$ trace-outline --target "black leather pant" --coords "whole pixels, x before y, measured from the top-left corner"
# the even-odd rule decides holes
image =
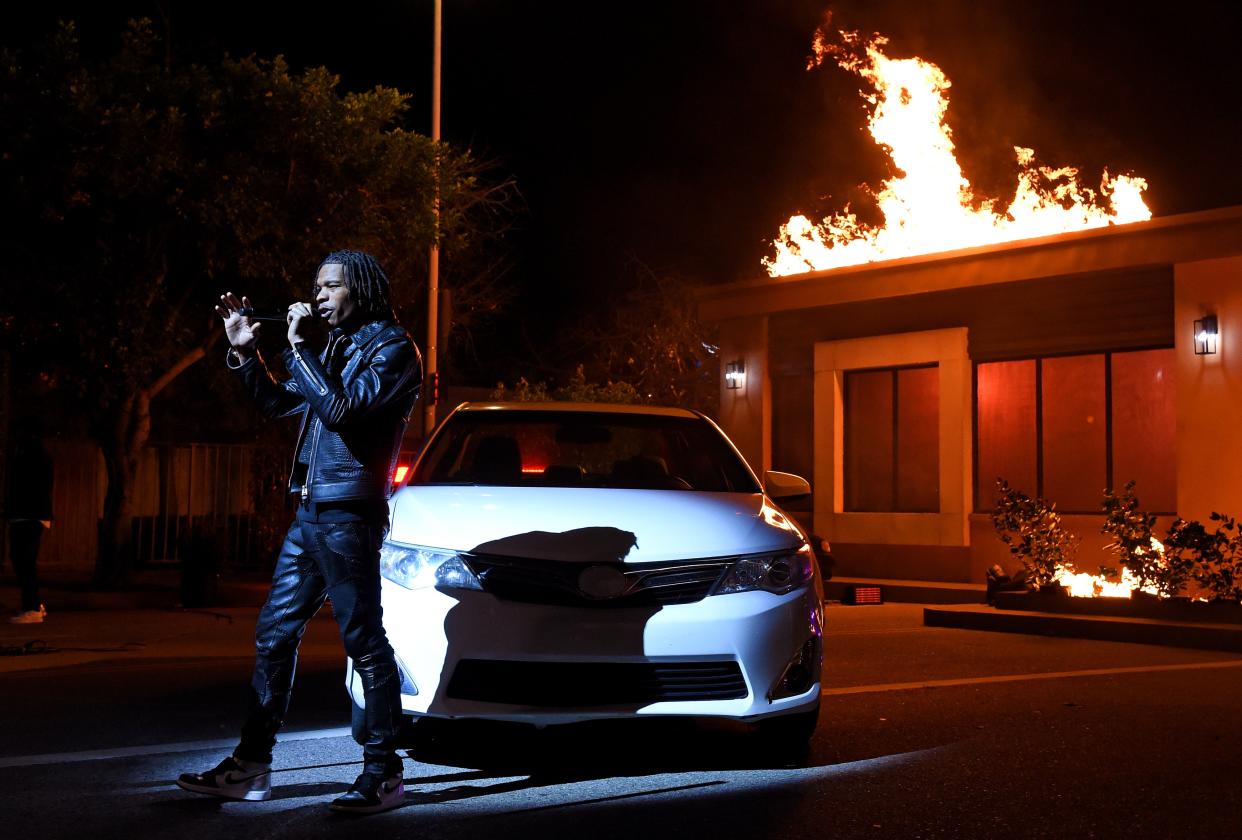
[[[366,724],[358,740],[363,747],[366,771],[378,773],[395,764],[395,741],[401,719],[400,686],[394,655],[383,628],[380,600],[379,553],[386,523],[370,521],[316,522],[300,512],[288,532],[277,561],[269,596],[259,616],[256,633],[256,661],[251,686],[250,712],[234,755],[240,759],[270,763],[276,736],[287,712],[295,671],[298,646],[308,622],[329,597],[346,652],[353,660],[364,687]]]

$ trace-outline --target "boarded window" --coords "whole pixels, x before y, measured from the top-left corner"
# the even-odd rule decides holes
[[[977,368],[977,480],[975,497],[982,508],[991,508],[995,503],[996,478],[1004,478],[1012,486],[1029,495],[1038,495],[1038,456],[1035,387],[1037,364],[1035,360],[979,364]]]
[[[896,511],[934,512],[939,510],[939,369],[935,367],[896,370],[897,386],[897,419],[896,448],[897,452]]]
[[[1098,509],[1103,491],[1108,484],[1107,465],[1105,362],[1103,354],[1044,359],[1042,367],[1043,458],[1043,495],[1064,510],[1089,511]]]
[[[939,510],[939,370],[936,366],[846,372],[845,377],[845,508],[850,511],[909,512],[933,512]]]
[[[987,363],[976,366],[976,509],[989,511],[995,503],[995,478],[1002,477],[1022,492],[1044,497],[1064,512],[1097,513],[1105,488],[1119,489],[1133,479],[1141,507],[1150,512],[1173,513],[1176,499],[1173,349],[1160,349]]]
[[[1149,511],[1173,513],[1176,509],[1175,428],[1174,350],[1170,349],[1113,354],[1111,360],[1112,405],[1113,487],[1119,489],[1132,480],[1136,482],[1135,491],[1142,506]]]
[[[894,503],[892,492],[894,456],[893,437],[893,379],[891,371],[848,372],[845,377],[845,477],[846,509],[857,511],[884,511],[893,509]]]

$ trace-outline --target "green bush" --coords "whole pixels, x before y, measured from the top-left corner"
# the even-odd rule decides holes
[[[1220,548],[1217,543],[1219,531],[1215,533],[1208,533],[1202,523],[1194,520],[1187,521],[1177,517],[1171,526],[1164,540],[1166,562],[1187,570],[1188,577],[1203,585],[1200,581],[1202,567],[1215,564],[1213,558],[1220,555]]]
[[[1167,547],[1163,553],[1153,545],[1156,515],[1139,510],[1139,501],[1134,492],[1135,482],[1130,480],[1119,494],[1105,490],[1102,505],[1106,520],[1100,532],[1113,538],[1108,547],[1118,558],[1120,564],[1136,578],[1138,588],[1155,587],[1161,597],[1173,597],[1182,592],[1190,578],[1195,561],[1192,554],[1183,550],[1169,551]],[[1117,570],[1112,568],[1102,568],[1101,573],[1108,577],[1116,576]]]
[[[1026,570],[1028,580],[1034,588],[1039,589],[1051,584],[1055,579],[1059,568],[1073,569],[1073,558],[1079,542],[1077,537],[1064,529],[1054,505],[1041,498],[1033,499],[1020,491],[1010,487],[1003,478],[997,478],[998,503],[990,518],[998,535]]]
[[[1196,563],[1192,574],[1194,581],[1218,599],[1237,601],[1242,600],[1242,532],[1234,518],[1214,511],[1210,515],[1211,521],[1219,523],[1215,531],[1209,534],[1198,522],[1184,523],[1182,530],[1189,533],[1187,540],[1193,547]]]

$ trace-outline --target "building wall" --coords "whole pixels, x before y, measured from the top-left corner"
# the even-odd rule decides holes
[[[971,517],[973,497],[971,364],[978,359],[1139,347],[1172,342],[1172,269],[1161,268],[1041,281],[1026,286],[988,287],[923,296],[916,299],[788,313],[772,317],[771,349],[764,359],[760,318],[732,322],[722,336],[724,359],[744,358],[749,375],[745,394],[722,390],[722,422],[752,463],[803,475],[812,480],[814,515],[799,516],[809,527],[833,540],[840,575],[964,581],[980,581],[987,566],[1008,558],[985,518]],[[942,442],[957,441],[951,451],[942,454],[942,506],[940,514],[844,514],[841,505],[839,406],[840,376],[844,370],[937,360],[954,384],[945,391],[950,409],[941,411]],[[936,348],[892,353],[909,335],[960,334],[960,350],[947,354]],[[825,363],[815,370],[815,348],[852,347],[862,352],[848,361]],[[1081,518],[1084,557],[1090,566],[1096,565],[1098,524]],[[962,324],[971,326],[893,334],[900,326]],[[754,383],[765,371],[764,362],[770,362],[770,399]],[[760,433],[771,435],[766,457]],[[829,341],[824,338],[859,334],[863,337]]]
[[[1044,355],[1167,346],[1173,342],[1173,270],[1168,265],[932,293],[771,315],[769,362],[772,379],[771,435],[772,468],[812,477],[815,530],[832,539],[840,575],[978,582],[989,565],[1009,558],[986,517],[971,516],[973,414],[970,403],[970,367],[973,362]],[[966,333],[966,355],[957,366],[958,398],[966,401],[954,420],[947,420],[966,443],[959,453],[941,460],[941,469],[966,476],[960,495],[945,499],[936,529],[920,523],[918,514],[853,514],[851,523],[836,516],[835,466],[826,472],[821,461],[835,448],[825,424],[830,424],[827,409],[814,402],[828,391],[815,387],[815,347],[839,341],[872,341],[877,355],[850,367],[882,366],[894,362],[882,353],[904,334],[957,329]],[[1090,567],[1107,559],[1100,552],[1099,523],[1086,516],[1074,524],[1083,540],[1083,557]],[[726,427],[731,436],[746,431]]]
[[[969,357],[977,361],[1172,345],[1173,272],[1169,266],[1038,281],[1021,285],[1009,284],[794,311],[771,316],[772,444],[773,468],[806,475],[811,471],[814,433],[810,401],[815,344],[820,342],[959,327],[967,328]],[[722,341],[722,353],[730,352],[727,341]]]
[[[767,469],[771,469],[771,377],[768,370],[768,319],[765,315],[751,318],[738,318],[720,323],[721,370],[730,362],[740,360],[744,364],[745,380],[742,388],[728,389],[722,375],[719,422],[760,478]]]
[[[1177,474],[1177,512],[1181,517],[1206,522],[1212,510],[1242,518],[1242,481],[1237,480],[1237,465],[1242,464],[1242,256],[1179,264],[1175,269],[1175,326],[1177,365]],[[1195,355],[1193,347],[1193,321],[1209,314],[1217,315],[1220,330],[1219,351],[1213,355]]]

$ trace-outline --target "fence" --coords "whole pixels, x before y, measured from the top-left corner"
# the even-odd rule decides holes
[[[137,568],[177,563],[191,550],[207,541],[222,562],[233,568],[255,568],[270,562],[267,531],[288,525],[280,511],[285,501],[284,483],[287,476],[287,455],[251,445],[223,444],[165,444],[152,446],[143,453],[134,487],[133,543]],[[99,527],[108,482],[101,450],[90,441],[49,441],[46,445],[55,462],[54,521],[42,544],[40,567],[87,571],[94,568],[99,546]]]
[[[97,445],[89,441],[72,441],[48,440],[46,446],[54,461],[53,524],[41,543],[39,567],[93,568],[98,551],[99,537],[99,521],[102,516],[106,479],[103,457]]]
[[[207,444],[153,446],[144,455],[135,489],[134,542],[137,566],[178,563],[187,552],[206,541],[222,562],[234,567],[256,567],[267,561],[264,541],[260,539],[263,496],[274,491],[283,496],[283,474],[274,482],[272,473],[284,473],[285,462],[279,458],[263,457],[268,453],[254,446]]]

